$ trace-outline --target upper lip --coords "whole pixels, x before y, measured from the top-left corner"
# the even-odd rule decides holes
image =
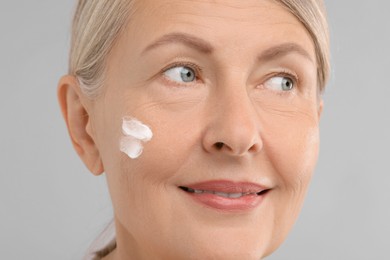
[[[209,191],[227,193],[245,193],[247,194],[254,193],[258,194],[264,191],[269,190],[269,188],[259,184],[251,182],[237,182],[226,180],[214,180],[208,181],[184,185],[180,185],[179,188],[184,188],[195,190]]]

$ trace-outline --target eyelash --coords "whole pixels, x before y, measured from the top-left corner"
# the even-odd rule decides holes
[[[200,76],[202,73],[202,68],[199,66],[191,62],[174,62],[174,63],[167,66],[163,69],[161,70],[160,74],[164,74],[167,71],[173,68],[178,67],[187,67],[191,69],[195,72],[196,80],[199,80]],[[178,86],[182,86],[187,85],[192,83],[185,83],[181,84],[177,82],[171,80],[164,76],[163,78],[168,81],[171,83],[169,84],[174,84]],[[193,82],[192,84],[194,84]]]
[[[286,77],[292,79],[294,84],[298,84],[299,80],[298,76],[296,75],[297,74],[288,70],[280,70],[282,71],[277,71],[269,74],[269,76],[267,76],[265,81],[266,81],[273,77]]]
[[[161,70],[161,74],[163,74],[167,71],[173,68],[178,67],[186,67],[190,68],[195,71],[196,80],[199,80],[200,76],[201,74],[202,76],[202,68],[196,64],[195,64],[191,62],[186,62],[178,61],[180,62],[175,62],[171,64],[170,64],[163,69]],[[289,78],[293,81],[294,87],[294,89],[298,87],[299,85],[299,78],[297,74],[291,71],[287,70],[283,70],[279,71],[269,74],[263,82],[267,82],[270,78],[275,77],[285,77]],[[187,83],[181,84],[177,82],[171,80],[166,77],[163,78],[171,83],[169,84],[174,84],[178,86],[181,86],[190,84],[192,83]],[[292,91],[274,91],[279,95],[290,95]]]
[[[289,78],[293,81],[294,89],[296,89],[299,87],[300,81],[299,83],[299,78],[297,74],[291,71],[287,70],[280,70],[282,71],[272,73],[268,75],[264,81],[259,85],[262,85],[273,77],[285,77]],[[293,91],[275,91],[274,90],[275,94],[282,96],[291,95]]]

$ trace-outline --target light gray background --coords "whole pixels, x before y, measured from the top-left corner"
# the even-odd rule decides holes
[[[19,1],[1,1],[0,6],[0,123],[0,259],[80,259],[87,246],[109,220],[112,214],[104,177],[93,177],[85,168],[71,146],[56,100],[56,87],[59,77],[66,73],[70,23],[74,0],[63,1],[43,0],[38,1],[23,0]],[[301,215],[289,237],[279,250],[266,260],[297,259],[301,260],[358,259],[390,259],[390,115],[390,33],[389,2],[384,0],[368,1],[336,1],[326,0],[331,28],[333,74],[325,96],[325,108],[321,124],[322,145],[319,163]]]

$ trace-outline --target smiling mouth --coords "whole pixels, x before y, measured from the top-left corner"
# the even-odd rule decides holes
[[[265,189],[260,191],[254,192],[234,192],[234,193],[209,190],[195,189],[183,186],[179,186],[179,188],[186,192],[193,194],[212,194],[217,196],[226,198],[237,199],[241,198],[245,196],[261,196],[266,194],[269,190],[270,189]]]
[[[186,195],[186,197],[204,207],[213,209],[219,212],[223,212],[228,214],[233,213],[248,213],[252,210],[260,206],[266,198],[268,193],[273,189],[253,182],[236,182],[229,180],[212,180],[192,184],[176,186]]]

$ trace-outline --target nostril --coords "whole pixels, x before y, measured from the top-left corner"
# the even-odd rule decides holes
[[[215,147],[219,150],[221,150],[223,148],[224,144],[225,143],[220,142],[216,142],[218,143],[215,143]]]

